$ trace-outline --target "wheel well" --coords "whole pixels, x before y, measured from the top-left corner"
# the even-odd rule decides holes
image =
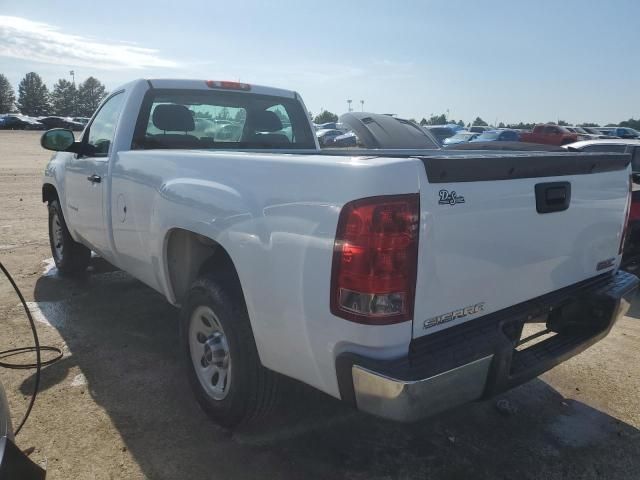
[[[58,194],[56,189],[53,185],[49,184],[44,184],[42,188],[42,201],[45,202],[51,202],[51,201],[59,199]]]
[[[229,293],[242,295],[241,285],[233,262],[226,250],[220,244],[209,238],[184,229],[173,229],[168,235],[166,250],[166,262],[169,279],[176,303],[180,304],[192,283],[200,276],[206,273],[214,274],[224,280],[225,286],[231,289]]]

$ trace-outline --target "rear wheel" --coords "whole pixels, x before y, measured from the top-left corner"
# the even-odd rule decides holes
[[[49,236],[52,255],[57,268],[61,274],[66,276],[79,275],[85,272],[89,264],[91,255],[91,250],[79,243],[74,241],[69,232],[64,219],[58,200],[51,200],[48,205],[49,215]]]
[[[269,412],[276,402],[279,380],[278,375],[262,366],[259,359],[247,312],[241,295],[229,288],[231,282],[218,280],[213,276],[204,276],[195,281],[189,291],[181,313],[181,342],[189,380],[200,406],[215,422],[225,427],[232,427],[258,418]]]

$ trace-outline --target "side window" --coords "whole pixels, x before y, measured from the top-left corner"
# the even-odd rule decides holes
[[[94,147],[95,150],[91,153],[91,156],[108,156],[110,146],[114,136],[116,124],[123,104],[124,94],[118,93],[110,98],[100,109],[89,127],[86,143]]]

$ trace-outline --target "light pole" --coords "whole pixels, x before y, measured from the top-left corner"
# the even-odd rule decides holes
[[[73,95],[74,95],[73,99],[74,109],[74,116],[77,116],[77,92],[75,88],[75,70],[70,70],[69,73],[72,79],[73,91]]]
[[[360,100],[361,106],[361,110],[363,113],[364,109],[364,100]]]
[[[351,112],[352,110],[351,105],[352,101],[351,99],[347,99],[348,108],[348,112]]]

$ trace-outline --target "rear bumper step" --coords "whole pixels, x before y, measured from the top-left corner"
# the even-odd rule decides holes
[[[489,397],[532,379],[584,350],[606,336],[619,317],[626,315],[630,303],[625,299],[640,283],[636,276],[620,271],[614,275],[606,274],[457,326],[412,341],[408,356],[393,360],[377,360],[345,352],[337,358],[336,365],[341,395],[344,400],[352,402],[360,409],[381,417],[399,421],[412,421],[438,413],[468,402]],[[556,334],[523,350],[515,349],[520,340],[524,323],[545,321],[547,328]]]

